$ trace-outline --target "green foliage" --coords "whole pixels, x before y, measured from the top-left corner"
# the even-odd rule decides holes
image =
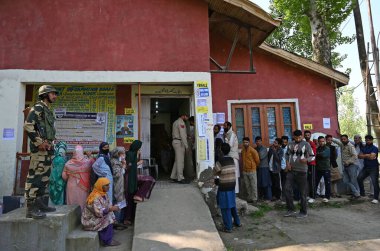
[[[272,208],[274,207],[269,206],[271,205],[264,204],[260,204],[258,207],[259,210],[254,212],[251,214],[252,218],[260,218],[264,216],[265,214],[266,213],[274,209]]]
[[[338,93],[338,117],[340,126],[340,130],[342,134],[347,134],[351,138],[357,134],[364,135],[366,130],[366,122],[364,118],[360,115],[359,110],[357,106],[356,101],[353,96],[353,90],[347,87],[340,88],[340,93]]]
[[[268,43],[274,46],[299,55],[303,57],[311,59],[313,54],[312,43],[312,34],[310,22],[308,15],[310,8],[310,0],[271,0],[271,13],[274,18],[281,18],[282,22],[281,26],[275,30],[267,40]],[[353,9],[352,0],[315,0],[317,7],[317,11],[327,29],[330,43],[332,62],[332,66],[335,68],[339,67],[341,62],[347,57],[345,56],[333,51],[336,47],[343,44],[351,43],[355,40],[355,35],[349,36],[343,36],[341,31],[339,30],[341,25],[347,18]]]

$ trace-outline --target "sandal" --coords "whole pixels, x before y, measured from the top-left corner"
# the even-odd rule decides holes
[[[133,198],[135,203],[139,203],[144,201],[144,199],[138,196],[134,196],[134,198]]]
[[[229,230],[225,228],[223,228],[222,227],[221,232],[230,233],[232,233],[232,230]]]
[[[106,245],[109,246],[119,246],[121,243],[115,240],[112,240],[110,244]]]

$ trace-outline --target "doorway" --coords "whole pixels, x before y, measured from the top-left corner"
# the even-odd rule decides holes
[[[160,179],[168,179],[170,176],[174,161],[174,151],[172,145],[172,124],[179,118],[181,111],[190,114],[190,98],[182,98],[152,97],[150,100],[150,149],[150,156],[155,159],[159,169]]]

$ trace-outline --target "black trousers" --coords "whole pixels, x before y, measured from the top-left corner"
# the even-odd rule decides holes
[[[295,207],[293,201],[293,189],[295,184],[298,188],[301,196],[301,207],[300,212],[306,214],[307,214],[307,200],[306,202],[307,194],[307,173],[305,172],[293,171],[288,171],[287,174],[285,188],[285,193],[287,208],[290,211],[295,211]]]
[[[309,197],[314,199],[316,198],[315,194],[316,196],[316,169],[314,165],[308,165],[308,175],[307,173],[308,189]]]
[[[371,181],[373,185],[374,189],[374,199],[378,200],[379,198],[379,181],[378,183],[379,175],[379,167],[367,168],[369,167],[364,167],[359,174],[357,178],[358,184],[359,184],[360,192],[361,196],[365,196],[364,183],[363,184],[365,177],[366,179],[369,175],[371,177]]]

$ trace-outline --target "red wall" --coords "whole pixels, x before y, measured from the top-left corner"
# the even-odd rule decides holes
[[[51,0],[47,1],[31,0],[1,0],[0,5],[0,68],[63,70],[100,70],[133,71],[137,70],[178,71],[208,71],[209,63],[208,6],[203,0],[72,0]]]
[[[276,57],[271,55],[267,55],[259,51],[254,51],[254,64],[257,74],[234,74],[216,73],[212,74],[213,112],[225,112],[227,117],[227,100],[262,99],[292,99],[297,98],[299,102],[299,109],[301,120],[301,127],[305,123],[309,123],[313,124],[313,128],[312,132],[322,132],[335,135],[338,128],[335,91],[334,87],[330,84],[330,80],[300,68],[297,68],[281,61]],[[224,65],[231,47],[231,43],[212,33],[211,40],[211,56],[219,60]],[[249,57],[248,50],[241,46],[238,46],[231,62],[231,69],[248,70],[249,64]],[[331,118],[331,129],[323,129],[323,125],[322,121],[325,116]]]

